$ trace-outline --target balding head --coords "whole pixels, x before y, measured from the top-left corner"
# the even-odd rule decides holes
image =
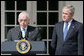
[[[21,28],[24,28],[28,25],[29,21],[29,14],[27,12],[23,11],[19,14],[18,19],[18,21],[20,25]]]
[[[29,15],[26,11],[22,11],[19,15],[18,18],[19,18],[23,15],[25,15],[29,20]]]

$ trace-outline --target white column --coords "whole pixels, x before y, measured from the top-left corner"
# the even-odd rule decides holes
[[[59,1],[59,21],[62,21],[62,8],[64,7],[65,3],[64,1]]]
[[[1,44],[4,40],[5,42],[5,31],[4,33],[5,29],[4,27],[6,26],[4,26],[5,22],[3,21],[5,21],[5,17],[4,13],[5,7],[4,8],[5,4],[4,6],[5,2],[3,1],[1,1]]]
[[[30,19],[30,24],[28,25],[34,25],[35,27],[36,23],[36,1],[27,1],[27,12],[29,13]]]

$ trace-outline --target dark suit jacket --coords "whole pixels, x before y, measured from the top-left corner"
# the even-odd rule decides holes
[[[51,45],[52,49],[51,51],[54,52],[55,50],[55,55],[83,55],[83,24],[80,23],[75,20],[73,20],[70,27],[68,31],[68,33],[66,37],[65,41],[63,41],[63,28],[64,22],[63,21],[56,24],[55,25],[53,32]],[[52,53],[51,52],[51,54],[52,54]]]
[[[41,36],[39,31],[38,28],[30,26],[27,27],[26,37],[25,38],[30,41],[37,41],[41,40]],[[7,35],[8,42],[9,41],[19,40],[22,39],[22,33],[19,25],[18,27],[10,29]]]

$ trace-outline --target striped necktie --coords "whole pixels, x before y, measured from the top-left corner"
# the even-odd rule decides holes
[[[25,34],[26,30],[24,29],[23,28],[22,33],[23,38],[25,38]]]
[[[68,31],[68,23],[65,23],[64,34],[64,42]]]

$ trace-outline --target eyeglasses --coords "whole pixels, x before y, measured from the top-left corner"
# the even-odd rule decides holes
[[[25,23],[27,20],[28,19],[22,20],[24,19],[20,19],[20,22],[24,21]]]

